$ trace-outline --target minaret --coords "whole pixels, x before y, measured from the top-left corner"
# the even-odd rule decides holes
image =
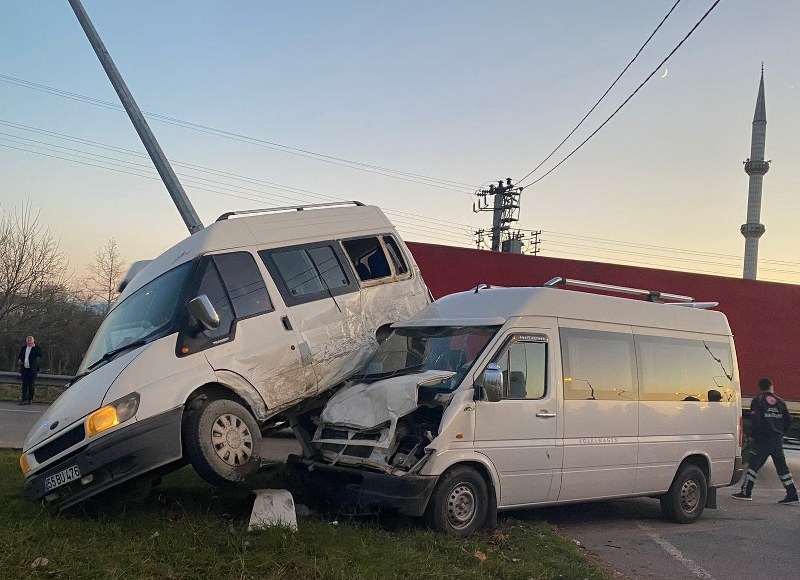
[[[760,217],[763,177],[768,172],[770,161],[764,161],[766,129],[766,113],[764,91],[764,73],[762,64],[761,77],[752,128],[751,149],[750,157],[744,162],[744,168],[749,177],[749,187],[747,213],[747,223],[743,224],[740,231],[745,238],[745,246],[743,278],[755,280],[757,272],[758,250],[759,238],[764,234],[766,229],[764,225],[760,223]]]

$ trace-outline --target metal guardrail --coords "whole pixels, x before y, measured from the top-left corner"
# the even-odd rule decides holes
[[[61,375],[43,374],[41,373],[37,375],[36,381],[36,385],[49,386],[58,386],[63,387],[74,377],[70,375]],[[19,372],[14,372],[0,371],[0,383],[21,383],[21,380]]]

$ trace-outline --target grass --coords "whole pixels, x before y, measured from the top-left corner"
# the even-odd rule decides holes
[[[557,535],[545,522],[520,522],[504,518],[499,529],[483,532],[463,541],[429,531],[415,520],[397,516],[356,520],[321,511],[300,519],[297,533],[279,527],[251,533],[246,531],[253,499],[252,488],[292,488],[282,464],[252,479],[248,485],[224,490],[212,488],[187,467],[164,478],[162,485],[145,498],[135,500],[122,489],[115,497],[62,515],[23,499],[17,451],[0,450],[0,574],[1,578],[114,579],[167,579],[234,578],[260,580],[282,579],[438,578],[604,579],[610,576],[587,562],[575,544]],[[47,558],[47,565],[35,565],[38,558]],[[303,500],[302,493],[294,490],[298,504]]]

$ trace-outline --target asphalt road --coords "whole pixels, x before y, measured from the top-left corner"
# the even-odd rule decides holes
[[[554,525],[565,535],[610,564],[622,577],[634,580],[678,580],[689,579],[726,580],[730,578],[796,578],[800,532],[800,505],[783,506],[776,503],[785,494],[770,460],[761,471],[752,502],[736,501],[729,496],[738,488],[718,489],[718,509],[705,511],[700,520],[690,525],[673,524],[662,519],[658,500],[638,498],[505,513],[500,518],[510,517],[531,521],[546,521]],[[18,406],[14,403],[0,402],[0,447],[21,447],[27,432],[45,410],[45,405]],[[273,437],[263,440],[262,457],[281,461],[290,453],[299,453],[299,445],[293,438]],[[792,473],[800,482],[800,450],[788,450],[787,459]]]

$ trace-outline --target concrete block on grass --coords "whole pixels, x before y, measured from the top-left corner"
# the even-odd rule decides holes
[[[248,531],[252,531],[275,526],[289,527],[292,531],[297,531],[297,522],[294,502],[291,493],[287,490],[264,489],[252,491],[256,496],[251,514]]]

